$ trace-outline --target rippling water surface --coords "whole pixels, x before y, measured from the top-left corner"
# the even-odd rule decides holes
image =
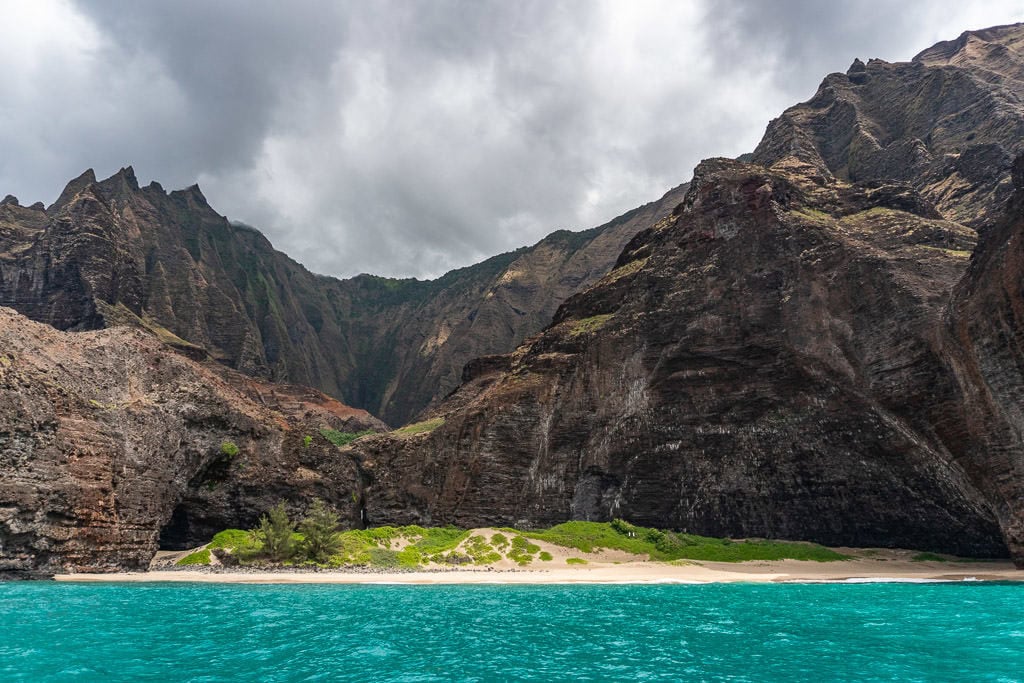
[[[1024,585],[991,584],[492,586],[242,586],[197,584],[110,584],[0,583],[0,681],[257,681],[726,680],[869,680],[1024,681]]]

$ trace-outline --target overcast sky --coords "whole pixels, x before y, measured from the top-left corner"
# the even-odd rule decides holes
[[[858,0],[526,1],[390,1],[134,0],[0,0],[0,73],[0,194],[13,193],[24,203],[53,202],[66,182],[90,166],[103,178],[130,164],[143,184],[155,179],[170,190],[198,182],[216,211],[260,228],[278,248],[319,273],[346,276],[364,272],[396,276],[432,276],[535,241],[557,228],[586,229],[654,198],[688,178],[699,159],[752,151],[772,116],[812,95],[825,73],[845,70],[854,57],[905,60],[939,40],[954,38],[964,30],[1024,20],[1024,4],[997,0]]]

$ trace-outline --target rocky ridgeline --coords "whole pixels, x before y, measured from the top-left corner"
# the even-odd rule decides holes
[[[631,236],[679,202],[685,188],[672,189],[662,200],[635,210],[606,225],[583,233],[556,232],[532,247],[496,257],[432,281],[398,280],[363,275],[344,281],[315,275],[276,250],[257,230],[230,223],[211,208],[197,186],[167,194],[157,182],[140,188],[131,167],[99,182],[91,170],[69,183],[53,206],[21,207],[12,197],[0,205],[0,306],[9,306],[31,318],[67,330],[97,329],[126,323],[158,330],[166,340],[200,357],[207,356],[257,378],[312,386],[352,405],[364,408],[393,424],[402,424],[458,385],[463,365],[476,356],[507,352],[549,323],[556,308],[566,297],[604,275]]]

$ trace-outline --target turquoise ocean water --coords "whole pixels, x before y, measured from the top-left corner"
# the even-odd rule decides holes
[[[818,680],[1024,681],[1024,585],[972,583],[823,585],[409,586],[242,586],[199,584],[133,584],[78,585],[47,583],[0,583],[0,681],[269,681],[732,680],[737,681]]]

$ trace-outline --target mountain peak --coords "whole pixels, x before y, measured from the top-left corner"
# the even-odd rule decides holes
[[[89,185],[98,182],[93,168],[88,168],[76,178],[68,182],[56,201],[47,208],[47,212],[51,212],[62,207],[68,203],[83,189]]]
[[[973,61],[977,59],[983,59],[992,48],[1003,49],[1010,48],[1016,50],[1024,49],[1024,23],[1017,23],[976,30],[963,31],[956,39],[940,42],[924,50],[913,57],[912,61],[929,65],[959,64],[964,61]]]
[[[133,167],[128,165],[100,183],[100,184],[106,188],[121,186],[125,186],[130,189],[135,190],[139,189],[138,182]]]

